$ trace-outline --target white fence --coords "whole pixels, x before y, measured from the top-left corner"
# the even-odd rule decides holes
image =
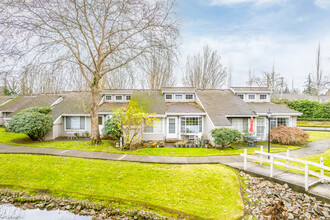
[[[323,157],[320,158],[320,163],[317,163],[296,158],[290,157],[290,153],[287,149],[286,156],[264,152],[263,150],[263,146],[261,146],[260,151],[255,151],[255,153],[260,155],[247,155],[247,149],[244,149],[244,154],[240,155],[244,157],[244,170],[248,169],[247,168],[247,160],[250,159],[257,161],[260,161],[260,166],[264,162],[270,163],[270,177],[273,177],[274,169],[274,164],[286,167],[286,170],[293,169],[303,171],[305,175],[305,190],[308,191],[308,189],[314,185],[319,182],[323,183],[326,181],[330,181],[330,177],[329,177],[324,174],[324,170],[330,171],[330,167],[324,165]],[[318,178],[318,180],[309,184],[308,181],[309,174],[310,174]],[[297,162],[305,165],[302,167],[290,164],[290,160],[291,161]],[[311,165],[312,166],[320,168],[320,172],[316,172],[309,169]],[[274,159],[283,159],[287,161],[285,162],[277,161]]]

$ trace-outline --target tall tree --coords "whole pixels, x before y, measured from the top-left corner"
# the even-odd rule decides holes
[[[312,75],[313,74],[309,73],[306,81],[305,81],[303,93],[310,95],[316,95],[316,88],[315,90],[314,84],[312,80]]]
[[[316,63],[315,81],[315,85],[316,93],[318,101],[320,101],[320,94],[323,87],[323,77],[321,63],[321,46],[319,41],[317,52]]]
[[[175,50],[159,49],[155,48],[151,53],[139,60],[139,66],[142,71],[143,79],[147,79],[147,86],[145,80],[140,82],[142,88],[159,89],[163,87],[167,87],[175,85],[175,77],[173,72],[174,68],[174,65],[176,61],[176,57]]]
[[[6,48],[14,53],[16,49],[26,48],[24,55],[34,56],[32,60],[25,56],[26,60],[35,64],[46,63],[50,65],[61,62],[64,68],[67,63],[74,63],[84,78],[91,93],[91,107],[90,112],[92,126],[91,130],[92,144],[101,144],[98,123],[98,106],[100,87],[104,76],[130,63],[140,56],[149,52],[155,47],[159,48],[176,46],[174,40],[178,35],[177,20],[173,12],[174,2],[170,0],[155,0],[151,1],[131,0],[33,0],[26,1],[17,0],[3,0],[0,4],[0,32],[17,38],[12,42],[4,41],[0,48]]]
[[[195,87],[201,89],[209,89],[220,88],[224,86],[227,74],[226,69],[222,63],[221,57],[216,50],[212,50],[209,45],[205,45],[202,51],[192,56],[192,57],[188,56],[187,59],[183,79],[183,83],[187,86]]]

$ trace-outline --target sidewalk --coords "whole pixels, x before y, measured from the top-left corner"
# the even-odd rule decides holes
[[[48,155],[83,158],[108,160],[132,162],[152,163],[175,164],[223,164],[238,169],[243,169],[243,157],[238,155],[228,156],[218,156],[196,157],[179,157],[157,156],[122,154],[74,150],[69,150],[46,148],[27,147],[7,145],[0,143],[0,154],[31,154]],[[304,190],[304,176],[302,175],[293,173],[278,169],[274,169],[273,181],[283,183],[288,183],[293,188],[300,191]],[[324,140],[316,141],[308,144],[308,147],[293,151],[290,152],[290,156],[297,157],[307,156],[321,153],[327,150],[330,146],[330,139],[326,139]],[[310,194],[328,202],[330,202],[330,184],[320,184],[311,188],[308,192]],[[247,171],[255,175],[264,177],[269,179],[270,167],[251,162],[248,162]],[[308,181],[312,182],[316,181],[316,179],[310,177]]]

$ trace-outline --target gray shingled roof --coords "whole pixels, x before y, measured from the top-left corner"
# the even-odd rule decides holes
[[[169,102],[167,103],[166,104],[166,113],[205,113],[205,112],[201,106],[194,102],[187,103],[181,102]]]
[[[0,96],[0,106],[4,103],[13,98],[9,96]]]
[[[60,115],[65,114],[89,114],[89,113],[91,106],[91,96],[90,92],[67,92],[69,93],[61,94],[62,97],[63,95],[63,101],[53,107],[51,113],[53,115],[54,119],[57,119]]]
[[[251,107],[240,98],[236,96],[229,90],[198,90],[197,95],[200,100],[202,105],[212,121],[215,126],[230,126],[231,124],[229,120],[228,120],[226,116],[230,117],[231,116],[243,116],[247,117],[256,115]]]
[[[267,87],[231,87],[231,90],[232,88],[235,92],[244,91],[270,91],[268,92],[272,91]]]
[[[148,113],[165,114],[166,107],[165,102],[165,100],[160,90],[137,90],[135,91],[134,91],[131,97],[130,105],[135,103],[136,102],[138,106],[139,107],[143,110]]]
[[[171,92],[195,92],[196,90],[196,88],[194,87],[164,87],[161,89],[162,93]]]
[[[248,105],[250,105],[255,112],[259,114],[263,114],[267,113],[270,108],[270,111],[275,114],[277,113],[284,114],[282,113],[291,114],[298,114],[300,115],[301,113],[297,111],[291,109],[285,106],[280,104],[268,103],[248,103]]]
[[[33,99],[26,103],[9,115],[9,117],[11,117],[21,111],[32,107],[50,107],[59,97],[59,95],[57,94],[39,94],[41,95],[36,95]]]
[[[103,103],[102,103],[99,109],[99,112],[111,112],[115,111],[115,110],[123,107],[126,108],[128,107],[128,102],[122,103],[116,102],[118,103],[114,102],[105,102]]]
[[[103,94],[109,94],[107,93],[111,94],[109,93],[114,94],[130,94],[135,90],[125,89],[106,89],[101,92]]]
[[[36,97],[37,96],[24,96],[18,95],[20,96],[17,96],[8,102],[3,105],[0,106],[0,111],[5,112],[14,112],[19,109],[23,106],[25,105]]]

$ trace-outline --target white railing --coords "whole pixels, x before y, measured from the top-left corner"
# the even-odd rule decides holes
[[[290,157],[290,153],[288,149],[286,152],[286,156],[277,154],[268,153],[263,151],[263,146],[261,146],[260,151],[255,151],[255,153],[260,155],[247,155],[247,149],[244,149],[244,154],[239,154],[244,157],[244,170],[248,169],[247,168],[247,160],[250,159],[260,161],[260,166],[264,162],[270,163],[270,177],[273,177],[274,169],[274,164],[286,167],[286,170],[293,169],[298,170],[304,172],[305,176],[305,190],[308,191],[308,189],[319,182],[323,183],[326,181],[330,182],[330,178],[324,174],[324,170],[330,171],[330,167],[324,165],[323,157],[320,158],[320,163],[317,163],[296,158]],[[314,182],[309,184],[308,181],[309,174],[310,174],[320,179]],[[290,164],[290,160],[291,161],[297,162],[305,165],[302,167]],[[309,169],[311,165],[312,166],[320,168],[320,172],[316,172]],[[283,159],[287,161],[285,162],[277,161],[273,159]]]

